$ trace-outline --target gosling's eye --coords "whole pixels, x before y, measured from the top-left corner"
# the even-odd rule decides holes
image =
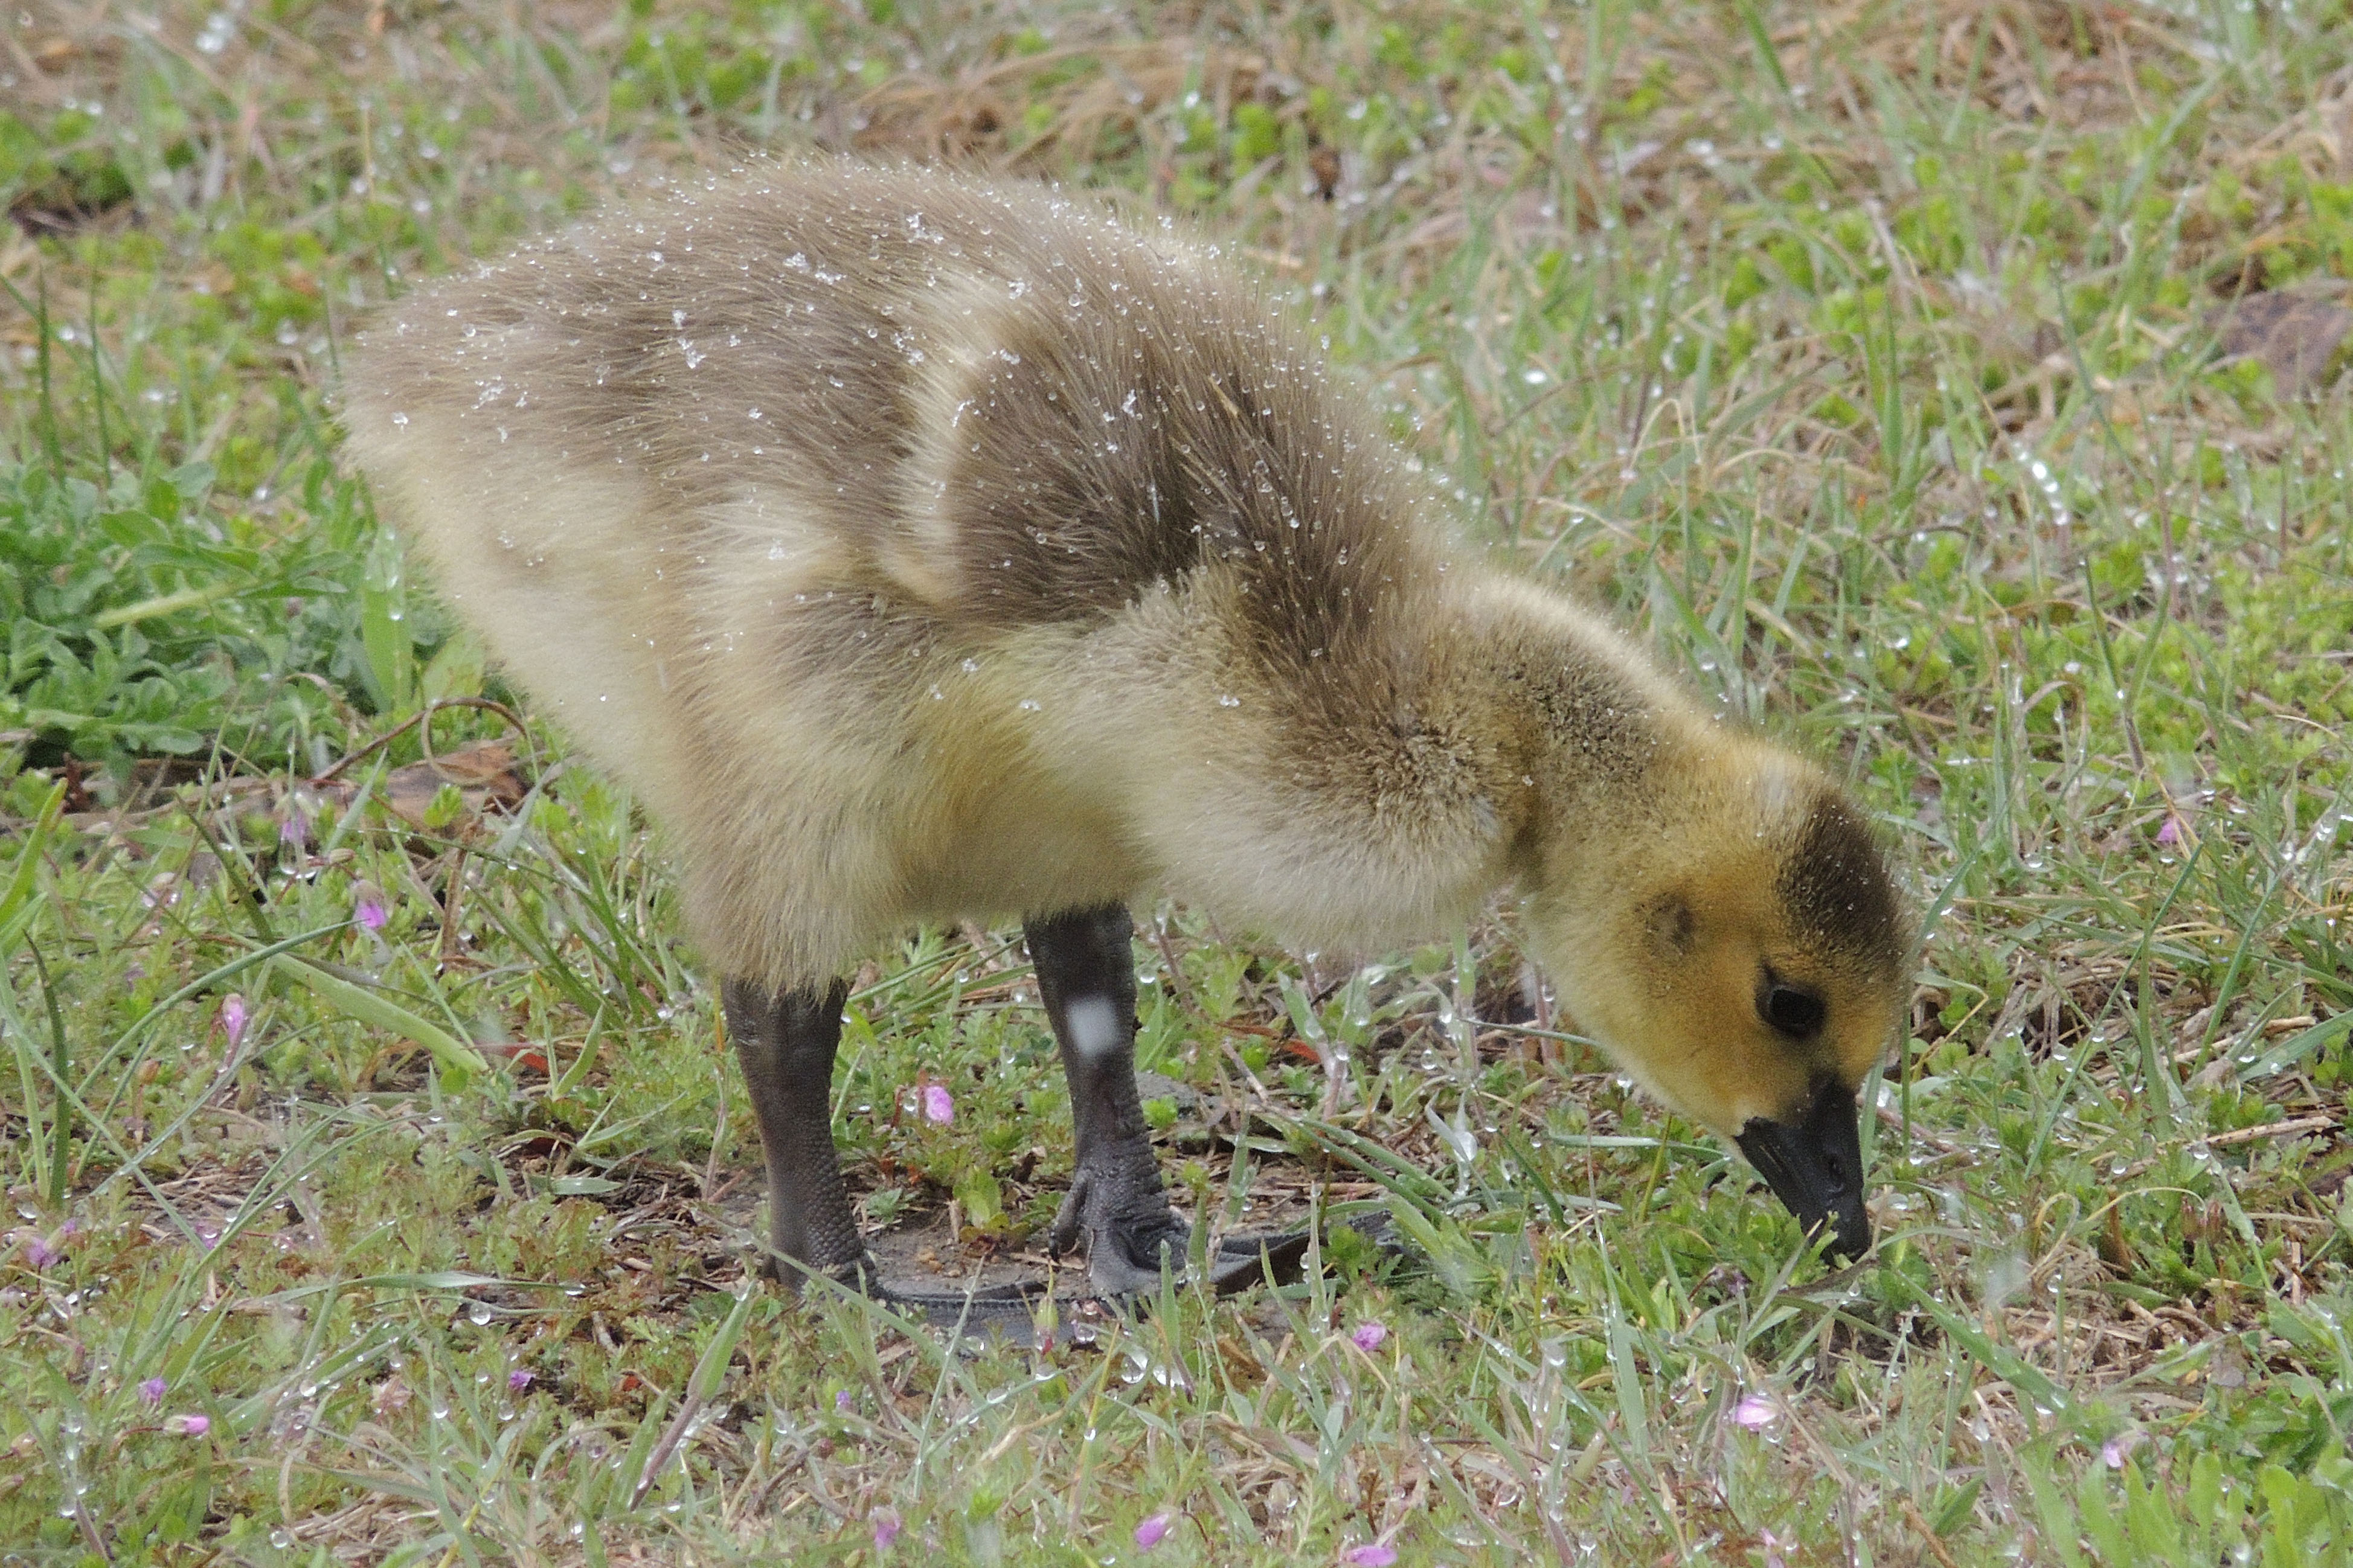
[[[1777,1032],[1792,1040],[1809,1040],[1821,1029],[1826,1017],[1826,1002],[1818,992],[1774,975],[1768,969],[1759,988],[1758,1009],[1761,1017]]]

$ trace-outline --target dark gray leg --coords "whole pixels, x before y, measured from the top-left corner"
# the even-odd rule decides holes
[[[729,980],[723,988],[723,1007],[761,1131],[766,1163],[774,1247],[782,1258],[849,1282],[860,1282],[867,1256],[844,1191],[829,1123],[830,1082],[847,993],[847,983],[837,979],[821,994],[812,988],[770,994],[762,986]],[[800,1272],[772,1258],[770,1270],[797,1288]]]
[[[1050,1246],[1058,1254],[1069,1248],[1083,1228],[1088,1239],[1091,1283],[1101,1295],[1129,1294],[1158,1288],[1164,1267],[1182,1270],[1189,1227],[1170,1210],[1148,1141],[1134,1079],[1135,984],[1131,948],[1132,921],[1126,910],[1114,904],[1029,920],[1024,929],[1046,1009],[1060,1049],[1073,1107],[1077,1161],[1072,1188],[1055,1223]]]

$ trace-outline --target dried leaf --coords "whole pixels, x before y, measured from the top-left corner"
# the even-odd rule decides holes
[[[2269,368],[2280,396],[2293,398],[2315,388],[2322,379],[2348,330],[2353,328],[2353,310],[2333,300],[2302,293],[2283,290],[2251,294],[2225,308],[2219,322],[2221,346],[2225,358],[2254,357]]]
[[[481,741],[396,770],[386,777],[383,794],[387,807],[406,824],[420,830],[427,828],[427,811],[445,784],[457,786],[465,805],[464,816],[439,831],[461,837],[489,810],[511,810],[525,797],[529,785],[516,767],[512,745],[505,741]]]

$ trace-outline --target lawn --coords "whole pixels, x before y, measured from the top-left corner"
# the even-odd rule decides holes
[[[2353,432],[2342,353],[2353,309],[2353,15],[2316,0],[1140,4],[1040,0],[765,4],[32,0],[0,26],[0,1563],[1137,1563],[2318,1564],[2353,1557],[2353,1140],[2345,1124],[2353,1058]],[[483,666],[337,463],[337,353],[375,302],[662,178],[810,147],[954,161],[1116,192],[1238,249],[1364,384],[1491,547],[1599,601],[1729,714],[1824,758],[1877,816],[1927,929],[1908,1039],[1864,1089],[1880,1247],[1832,1272],[1736,1157],[1635,1095],[1554,1011],[1504,906],[1427,950],[1353,960],[1275,950],[1175,905],[1138,912],[1148,1107],[1179,1204],[1211,1225],[1330,1221],[1315,1279],[1217,1301],[1184,1289],[1054,1348],[955,1345],[852,1300],[795,1302],[746,1272],[761,1215],[757,1134],[646,822]],[[1031,1248],[1070,1175],[1070,1123],[1050,1034],[1013,931],[915,932],[855,976],[835,1121],[869,1222],[923,1230],[947,1267]]]

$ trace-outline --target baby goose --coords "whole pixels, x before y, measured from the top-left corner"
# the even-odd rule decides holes
[[[1659,1098],[1736,1142],[1800,1221],[1851,1256],[1869,1246],[1854,1096],[1905,1005],[1908,925],[1863,817],[1814,766],[1722,726],[1592,614],[1466,550],[1367,405],[1215,250],[1124,226],[1091,202],[1039,187],[825,162],[755,167],[591,221],[390,307],[345,378],[350,450],[457,610],[548,714],[638,793],[676,851],[692,935],[724,977],[723,1003],[765,1140],[776,1251],[799,1268],[862,1279],[869,1262],[839,1177],[827,1111],[848,968],[878,942],[917,923],[1021,915],[1074,1102],[1078,1171],[1051,1241],[1087,1240],[1092,1285],[1107,1295],[1151,1287],[1186,1242],[1147,1144],[1134,1075],[1130,900],[1160,891],[1301,947],[1377,952],[1442,932],[1509,884],[1570,1015]]]

